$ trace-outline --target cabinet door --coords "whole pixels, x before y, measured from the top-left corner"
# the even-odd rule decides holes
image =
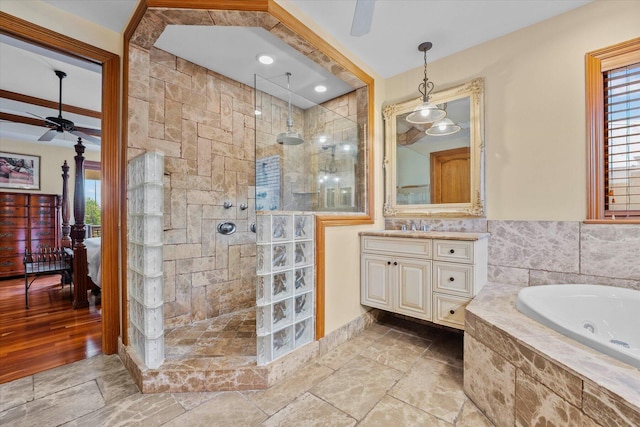
[[[392,310],[392,305],[390,289],[390,266],[391,258],[379,255],[363,254],[361,257],[361,303],[367,306],[374,307],[386,310]]]
[[[426,320],[431,320],[432,316],[431,311],[432,307],[431,298],[432,287],[431,282],[431,261],[397,257],[393,260],[397,263],[397,266],[392,263],[396,274],[397,292],[397,303],[395,311],[402,314]]]

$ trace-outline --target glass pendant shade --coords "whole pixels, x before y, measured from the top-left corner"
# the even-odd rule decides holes
[[[445,118],[436,122],[428,129],[424,132],[428,135],[435,136],[441,136],[450,135],[455,133],[461,130],[461,127],[453,122],[449,118]]]
[[[411,123],[421,124],[428,123],[432,123],[442,119],[446,116],[446,111],[439,109],[437,105],[431,104],[427,101],[425,101],[415,108],[413,112],[407,116],[406,120]]]

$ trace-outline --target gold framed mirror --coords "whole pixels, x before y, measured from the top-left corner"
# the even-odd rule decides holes
[[[384,215],[388,217],[401,216],[466,216],[481,217],[485,215],[484,200],[484,152],[483,113],[484,79],[477,78],[461,85],[432,94],[429,101],[448,111],[446,118],[454,123],[415,124],[407,121],[407,116],[421,103],[421,99],[414,99],[385,107],[383,111],[385,126],[385,192]]]

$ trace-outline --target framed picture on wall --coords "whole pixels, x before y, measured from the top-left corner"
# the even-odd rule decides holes
[[[0,151],[0,189],[17,189],[40,190],[40,156],[29,155],[4,152]]]

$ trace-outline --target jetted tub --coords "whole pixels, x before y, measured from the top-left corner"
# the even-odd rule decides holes
[[[583,284],[555,284],[523,288],[518,294],[516,306],[522,313],[554,330],[597,350],[640,369],[640,291],[615,287]]]

